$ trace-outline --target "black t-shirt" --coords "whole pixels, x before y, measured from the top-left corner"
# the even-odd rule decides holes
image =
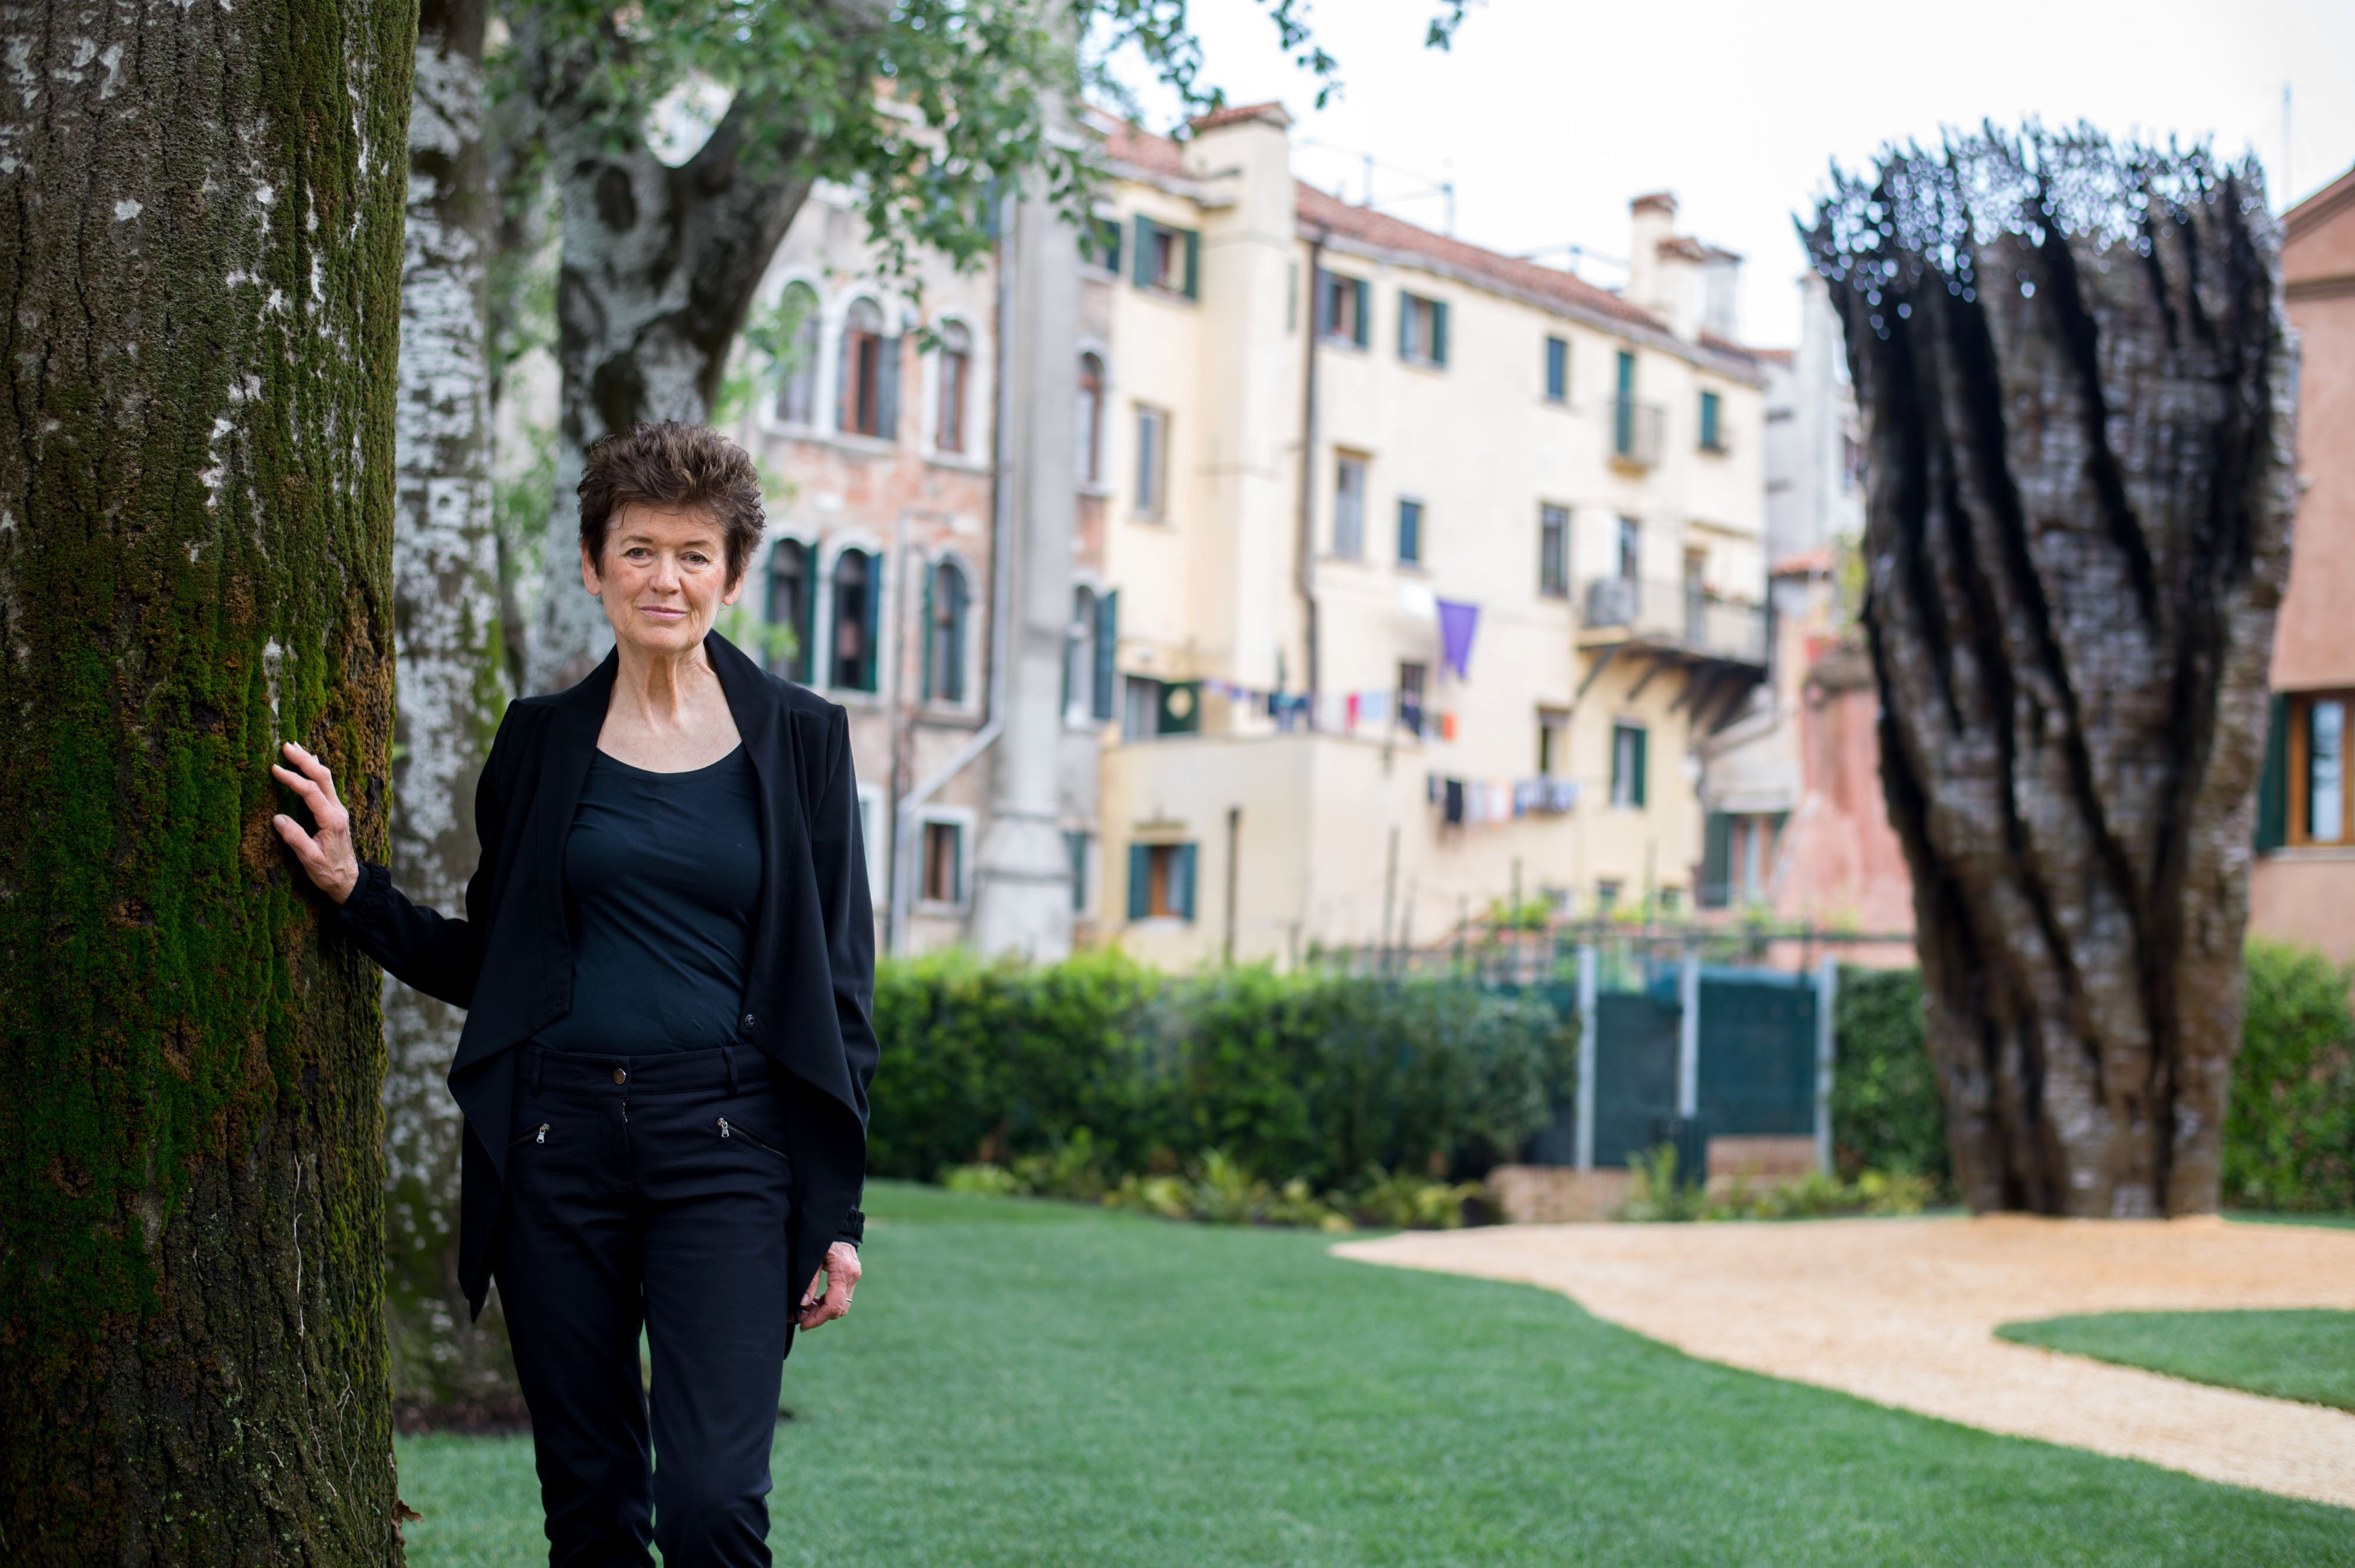
[[[556,1050],[624,1055],[709,1048],[732,1041],[748,976],[763,863],[757,807],[757,773],[741,744],[719,763],[686,773],[654,773],[634,767],[599,751],[593,753],[567,839],[563,862],[575,967],[570,1010],[535,1037]]]

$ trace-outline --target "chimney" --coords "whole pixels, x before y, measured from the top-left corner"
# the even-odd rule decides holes
[[[1640,195],[1631,201],[1631,231],[1627,279],[1623,296],[1628,303],[1646,310],[1658,309],[1660,286],[1658,247],[1672,235],[1678,203],[1672,193],[1662,191]]]

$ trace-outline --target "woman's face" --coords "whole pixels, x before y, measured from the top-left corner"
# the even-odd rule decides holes
[[[585,546],[581,553],[582,581],[587,591],[600,598],[617,640],[652,654],[678,655],[699,645],[721,606],[735,602],[742,581],[727,581],[727,559],[720,525],[704,510],[667,511],[636,504],[621,507],[610,520],[601,560],[591,559]]]

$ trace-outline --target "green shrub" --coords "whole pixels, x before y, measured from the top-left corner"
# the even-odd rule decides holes
[[[1941,1190],[1948,1185],[1950,1167],[1945,1135],[1945,1112],[1924,1042],[1922,983],[1918,971],[1841,968],[1834,1012],[1835,1061],[1831,1111],[1835,1165],[1843,1177],[1854,1180],[1867,1170],[1925,1178]]]
[[[2227,1205],[2285,1211],[2355,1211],[2355,1019],[2350,1018],[2349,994],[2355,974],[2311,951],[2256,939],[2247,946],[2247,985],[2243,1044],[2234,1067],[2223,1154],[2222,1193]]]
[[[951,953],[879,966],[874,1016],[884,1055],[874,1087],[869,1168],[879,1175],[934,1180],[955,1167],[1000,1167],[1025,1189],[1085,1198],[1192,1170],[1194,1182],[1303,1182],[1310,1193],[1338,1190],[1371,1167],[1435,1179],[1482,1175],[1546,1124],[1567,1089],[1575,1057],[1572,1034],[1542,998],[1497,996],[1455,981],[1390,980],[1240,968],[1186,977],[1158,975],[1115,955],[1089,955],[1052,967],[992,964]]]

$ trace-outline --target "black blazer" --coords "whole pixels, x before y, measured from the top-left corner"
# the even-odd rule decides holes
[[[789,1246],[793,1280],[810,1280],[833,1239],[858,1239],[870,1083],[879,1053],[870,1019],[874,963],[873,923],[846,710],[769,673],[713,631],[703,643],[759,781],[764,868],[750,974],[737,1033],[790,1074],[784,1104],[797,1190]],[[488,1287],[501,1206],[513,1086],[508,1050],[570,1010],[573,958],[562,872],[566,839],[616,677],[619,656],[613,655],[567,691],[515,700],[505,714],[477,785],[475,809],[481,856],[460,920],[410,903],[380,866],[368,863],[336,921],[388,971],[417,989],[469,1010],[447,1081],[464,1115],[460,1281],[477,1315]]]

